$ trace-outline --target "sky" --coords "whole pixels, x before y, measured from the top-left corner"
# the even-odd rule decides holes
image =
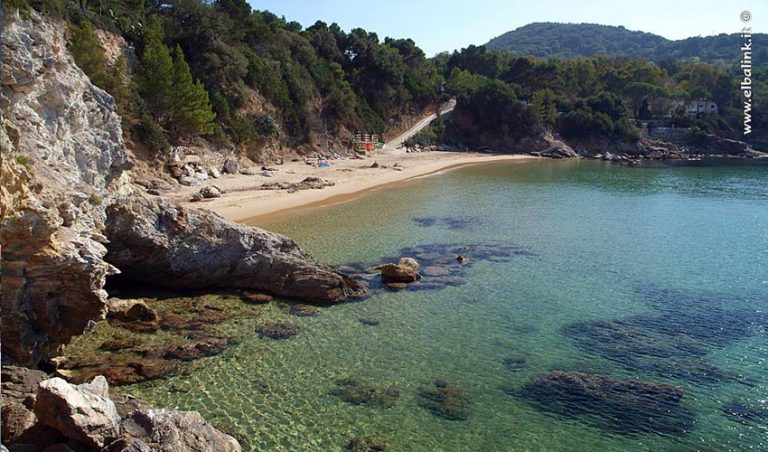
[[[598,23],[608,25],[622,25],[629,29],[654,33],[672,39],[740,32],[744,24],[740,19],[741,11],[750,11],[752,18],[749,24],[754,32],[768,32],[768,0],[613,0],[537,0],[533,1],[507,0],[381,0],[377,1],[359,0],[248,0],[254,9],[268,10],[291,21],[296,21],[307,27],[320,20],[330,23],[336,22],[345,30],[360,27],[377,33],[379,37],[410,38],[430,56],[442,51],[451,51],[473,44],[480,45],[501,34],[532,22]]]

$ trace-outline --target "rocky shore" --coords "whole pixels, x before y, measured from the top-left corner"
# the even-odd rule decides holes
[[[747,159],[768,157],[768,153],[753,149],[749,143],[720,137],[711,134],[706,136],[701,143],[694,145],[685,145],[666,141],[642,138],[632,142],[604,138],[580,140],[567,140],[554,134],[550,131],[543,131],[520,140],[512,146],[474,146],[470,144],[440,144],[434,149],[447,151],[481,149],[491,153],[509,153],[526,154],[557,159],[566,158],[593,158],[618,162],[645,160],[686,160],[692,158],[728,158]]]

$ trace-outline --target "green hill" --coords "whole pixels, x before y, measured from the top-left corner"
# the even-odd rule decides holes
[[[671,58],[675,59],[694,60],[716,64],[731,64],[739,62],[742,37],[738,33],[703,37],[694,37],[681,40],[669,40],[661,36],[650,33],[629,30],[621,26],[610,26],[594,24],[569,24],[544,22],[529,24],[498,36],[487,43],[486,47],[490,50],[508,51],[523,56],[552,57],[569,58],[602,55],[645,59],[656,62]],[[768,65],[768,34],[753,34],[755,54],[753,56],[756,65]]]

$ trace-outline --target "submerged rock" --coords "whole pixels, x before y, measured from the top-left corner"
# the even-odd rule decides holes
[[[743,424],[748,424],[754,422],[764,424],[768,422],[768,406],[764,407],[756,407],[747,403],[735,400],[725,403],[721,408],[721,412],[729,419]]]
[[[366,383],[361,382],[355,379],[343,379],[336,382],[337,388],[332,389],[331,394],[337,396],[348,403],[358,405],[375,405],[385,407],[391,407],[395,404],[400,395],[400,391],[396,388],[392,387],[382,388]]]
[[[244,302],[252,304],[261,304],[268,303],[274,300],[274,299],[271,295],[253,292],[249,291],[245,291],[239,296]]]
[[[310,305],[302,304],[296,304],[290,306],[289,310],[291,314],[297,316],[301,317],[316,316],[319,312],[318,308]]]
[[[524,356],[517,355],[519,356],[513,356],[503,359],[503,365],[506,370],[512,372],[518,372],[525,369],[527,365],[527,358]]]
[[[227,347],[227,340],[216,338],[209,338],[209,339],[201,341],[187,343],[170,347],[163,354],[164,359],[175,359],[183,361],[190,361],[205,357],[216,355],[225,351]]]
[[[443,226],[452,230],[456,230],[467,229],[472,225],[474,221],[470,219],[454,217],[417,217],[412,219],[419,227],[428,227]]]
[[[382,438],[376,437],[364,436],[362,437],[355,437],[349,440],[345,449],[353,452],[378,452],[386,450],[386,441]]]
[[[680,434],[690,431],[693,426],[693,415],[680,404],[684,392],[682,388],[668,384],[636,380],[618,380],[605,375],[568,371],[556,371],[534,377],[516,394],[530,402],[539,409],[567,417],[572,417],[612,432],[627,434],[646,432],[665,434]]]
[[[260,337],[267,337],[273,339],[287,339],[294,336],[300,332],[300,326],[291,322],[283,320],[280,320],[259,326],[257,329],[259,333]]]
[[[469,416],[471,409],[471,405],[469,392],[462,388],[441,380],[437,380],[419,390],[419,405],[425,408],[436,416],[451,420],[466,420]]]
[[[707,297],[700,298],[675,292],[655,289],[646,293],[653,304],[662,310],[658,315],[639,315],[617,320],[597,320],[571,323],[563,328],[563,333],[573,339],[578,347],[589,353],[596,353],[628,368],[654,372],[662,376],[682,379],[698,384],[718,384],[730,376],[703,358],[713,349],[726,346],[754,334],[761,317],[756,313],[734,309],[724,310],[721,303],[710,304]]]
[[[106,351],[117,351],[137,347],[141,345],[142,341],[136,338],[113,338],[115,339],[108,340],[102,343],[99,348]]]
[[[89,381],[99,375],[103,375],[111,385],[126,385],[148,380],[152,380],[180,373],[182,370],[176,361],[171,361],[160,358],[168,347],[154,349],[136,350],[140,356],[132,353],[128,354],[94,354],[82,359],[70,360],[64,363],[56,370],[56,374],[65,378],[71,382],[80,383]]]
[[[229,317],[228,312],[217,310],[203,310],[202,312],[196,313],[189,317],[183,315],[172,313],[168,313],[163,315],[160,321],[160,325],[163,330],[173,330],[177,331],[190,330],[207,330],[213,325],[226,321]]]

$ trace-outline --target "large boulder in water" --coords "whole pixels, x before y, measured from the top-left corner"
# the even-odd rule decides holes
[[[624,433],[652,432],[666,434],[677,434],[689,431],[693,424],[693,416],[679,404],[684,394],[683,388],[669,384],[637,380],[620,380],[604,375],[570,371],[554,371],[549,373],[535,376],[519,391],[519,395],[535,404],[538,408],[564,416],[574,417],[613,432]]]
[[[421,275],[417,271],[417,270],[410,266],[395,264],[385,264],[380,267],[382,282],[386,284],[401,283],[411,283],[421,279]]]
[[[106,234],[110,241],[106,260],[121,269],[121,278],[136,283],[179,289],[228,288],[254,289],[286,297],[321,303],[338,302],[364,291],[359,284],[328,266],[319,263],[301,249],[295,241],[285,236],[260,229],[233,223],[210,211],[186,209],[163,200],[135,196],[108,207]]]

